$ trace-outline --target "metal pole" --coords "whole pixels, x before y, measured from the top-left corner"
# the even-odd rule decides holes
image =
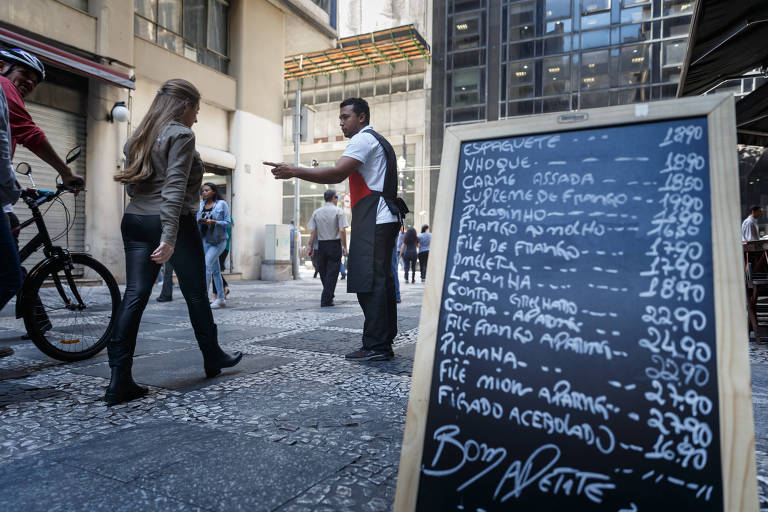
[[[300,221],[300,198],[299,177],[294,179],[294,221],[295,227],[294,254],[292,254],[292,271],[294,279],[299,279],[299,241],[301,240],[299,231]],[[294,150],[295,156],[294,165],[299,166],[300,160],[299,149],[300,145],[301,111],[301,89],[296,90],[294,113]]]

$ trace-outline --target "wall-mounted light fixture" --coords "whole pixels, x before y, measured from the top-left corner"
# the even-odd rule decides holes
[[[124,101],[115,102],[109,114],[107,119],[111,122],[121,122],[119,123],[127,122],[130,118],[130,112],[126,105]]]

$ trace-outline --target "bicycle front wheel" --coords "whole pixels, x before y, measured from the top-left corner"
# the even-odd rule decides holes
[[[120,300],[120,292],[116,281],[107,268],[96,260],[86,254],[71,254],[71,262],[59,261],[45,267],[33,277],[25,291],[22,312],[26,330],[31,339],[42,352],[49,356],[62,361],[76,361],[90,358],[105,347],[109,337]]]

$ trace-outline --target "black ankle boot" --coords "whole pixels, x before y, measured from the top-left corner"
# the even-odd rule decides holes
[[[198,337],[198,343],[203,354],[204,360],[204,367],[206,375],[209,379],[221,373],[221,369],[232,367],[238,364],[242,358],[243,354],[238,351],[231,355],[224,352],[220,347],[218,343],[218,334],[217,327],[214,323],[212,337],[204,336]]]
[[[135,383],[132,377],[130,369],[116,367],[112,367],[110,383],[106,391],[104,400],[108,406],[110,406],[142,397],[148,393],[148,388]]]
[[[231,355],[218,348],[219,354],[213,361],[205,360],[205,372],[207,377],[211,378],[216,376],[220,373],[222,368],[227,368],[232,367],[238,364],[242,358],[243,354],[238,351]]]

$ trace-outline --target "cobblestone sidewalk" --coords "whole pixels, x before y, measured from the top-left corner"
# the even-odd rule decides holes
[[[345,281],[339,281],[335,308],[319,308],[321,284],[309,274],[298,282],[232,282],[227,308],[214,311],[222,346],[246,353],[242,364],[214,379],[205,380],[201,360],[178,287],[171,303],[158,303],[152,298],[142,321],[134,368],[136,381],[150,385],[151,393],[144,399],[107,409],[101,400],[109,375],[105,353],[79,363],[61,363],[45,356],[30,343],[19,341],[24,324],[10,316],[11,304],[0,315],[0,345],[12,346],[17,353],[0,361],[0,510],[188,510],[383,511],[392,508],[423,284],[403,284],[394,361],[362,364],[344,361],[343,354],[359,347],[363,318],[354,295],[345,293]]]
[[[403,302],[399,306],[399,329],[393,361],[363,364],[346,362],[342,354],[359,347],[363,318],[354,296],[345,293],[345,282],[339,282],[335,308],[319,308],[320,282],[309,274],[298,282],[232,282],[228,308],[214,311],[223,347],[246,353],[242,364],[214,379],[205,380],[199,353],[178,288],[172,303],[155,303],[156,290],[142,322],[134,367],[136,381],[150,385],[151,393],[144,399],[107,409],[101,401],[109,374],[105,353],[79,363],[63,363],[47,358],[28,342],[21,342],[22,323],[12,317],[10,304],[0,315],[0,346],[12,346],[17,354],[0,360],[0,510],[127,510],[158,510],[391,511],[424,285],[401,283]],[[750,345],[761,509],[768,508],[768,435],[768,343]]]

